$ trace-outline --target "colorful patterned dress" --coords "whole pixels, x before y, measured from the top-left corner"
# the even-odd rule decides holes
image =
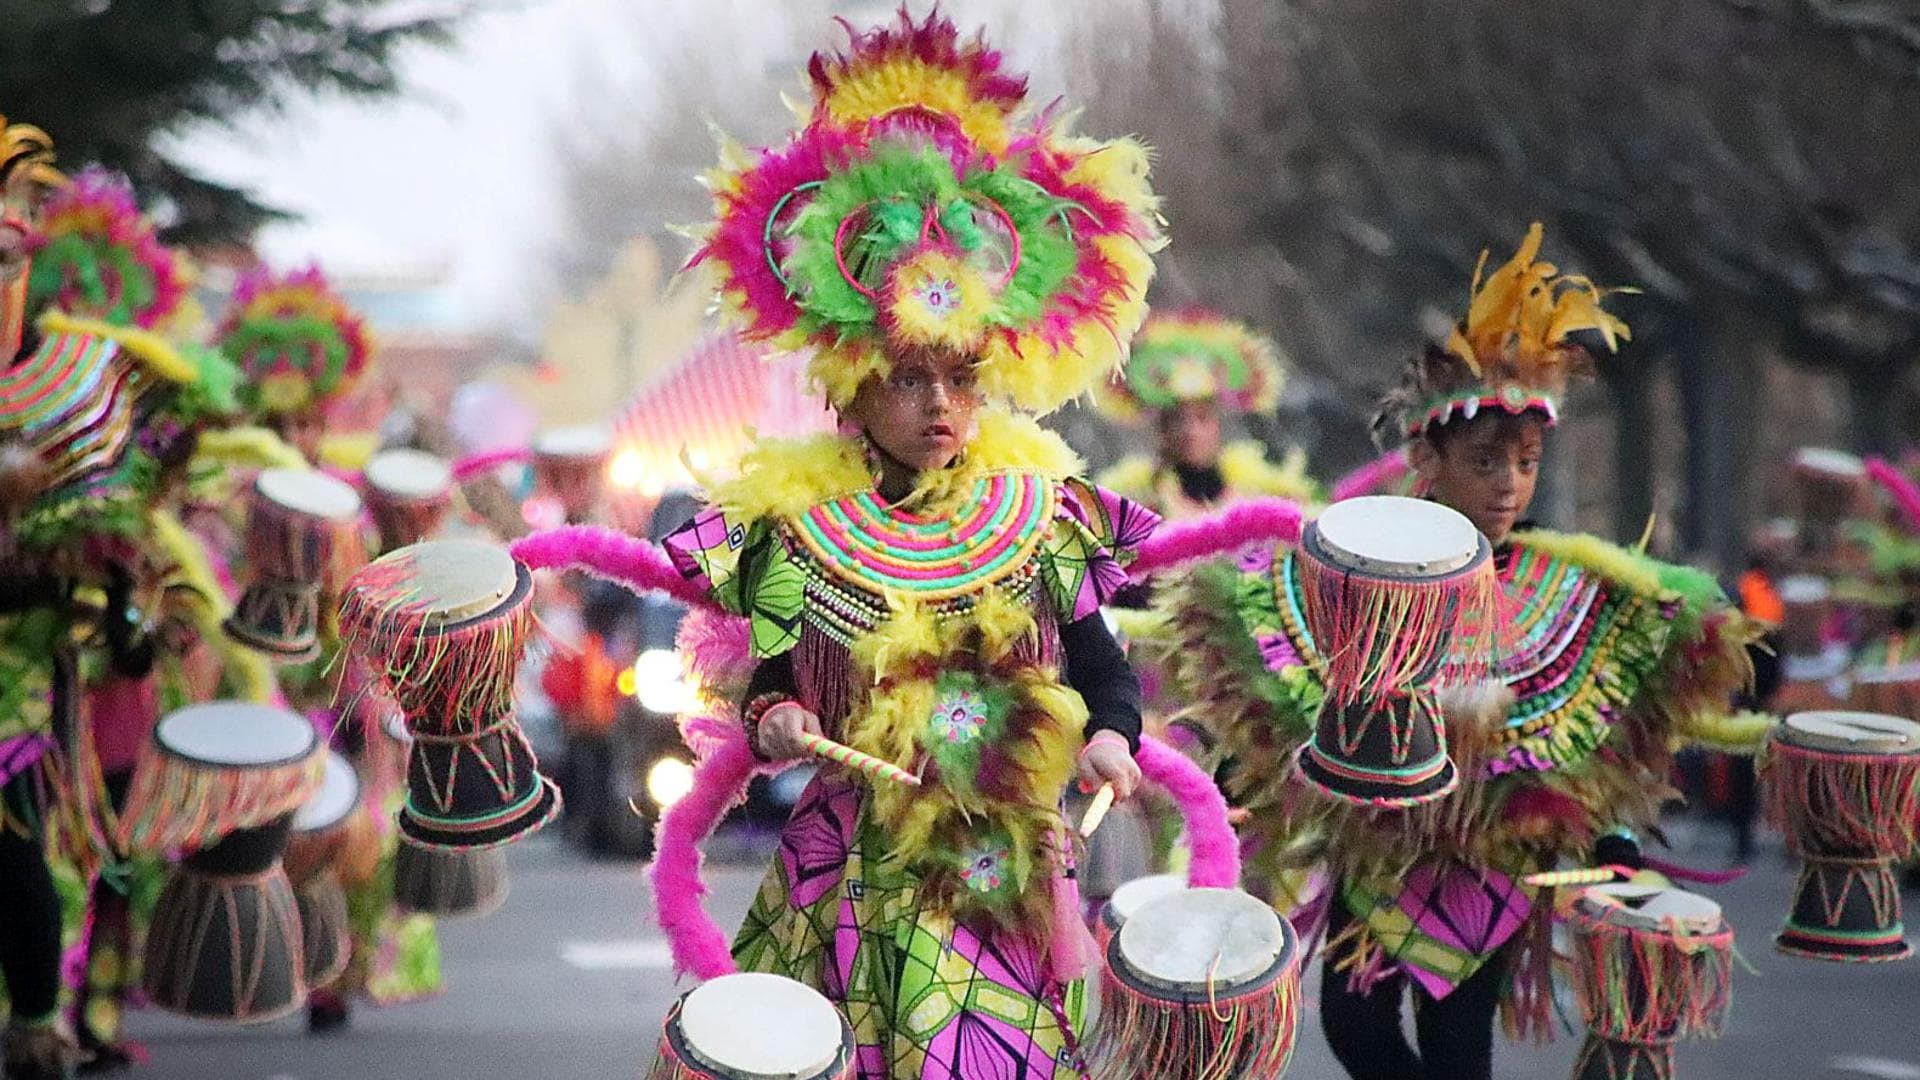
[[[1294,778],[1293,753],[1311,734],[1321,694],[1318,648],[1306,626],[1292,550],[1261,549],[1183,572],[1163,584],[1159,599],[1177,628],[1163,644],[1176,681],[1195,698],[1183,721],[1203,725],[1230,759],[1227,787],[1253,814],[1244,829],[1256,877],[1325,862],[1343,884],[1341,898],[1354,917],[1348,932],[1332,944],[1361,986],[1398,971],[1441,999],[1530,930],[1543,932],[1548,920],[1531,917],[1550,908],[1520,878],[1563,859],[1586,860],[1597,838],[1612,827],[1651,827],[1668,795],[1669,755],[1682,741],[1741,742],[1757,736],[1762,724],[1728,719],[1729,698],[1748,672],[1743,648],[1755,632],[1708,576],[1583,537],[1525,531],[1495,553],[1507,628],[1500,674],[1513,702],[1479,729],[1449,720],[1450,749],[1463,774],[1460,792],[1428,809],[1389,815],[1352,811],[1309,795]],[[1534,968],[1509,986],[1521,1028],[1545,1019],[1545,950],[1533,950]]]
[[[873,490],[855,441],[830,437],[794,447],[792,455],[825,457],[836,476],[861,478],[852,491],[820,485],[782,514],[726,497],[666,543],[681,569],[750,622],[758,668],[750,692],[791,696],[821,717],[828,736],[923,774],[925,786],[909,791],[828,767],[813,781],[784,831],[780,851],[735,943],[741,968],[778,973],[812,986],[842,1006],[855,1031],[861,1080],[1048,1080],[1081,1075],[1076,1034],[1083,992],[1078,972],[1056,970],[1055,933],[1085,933],[1053,918],[1061,899],[1072,905],[1072,858],[1058,806],[1086,732],[1104,728],[1138,736],[1138,691],[1098,613],[1099,604],[1126,579],[1117,558],[1151,529],[1153,516],[1084,482],[989,460],[981,451],[902,505],[888,506]],[[761,458],[773,478],[789,471]]]

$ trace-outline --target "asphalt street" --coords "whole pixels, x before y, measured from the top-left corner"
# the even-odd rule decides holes
[[[513,849],[513,893],[501,910],[486,919],[443,926],[447,993],[434,1000],[385,1009],[360,1007],[349,1030],[310,1038],[300,1018],[249,1028],[208,1026],[142,1011],[129,1024],[153,1058],[134,1080],[494,1080],[601,1080],[640,1077],[650,1063],[661,1017],[678,991],[636,864],[592,861],[543,836]],[[1681,1046],[1677,1073],[1681,1080],[1732,1080],[1869,1077],[1884,1080],[1920,1080],[1920,960],[1873,966],[1822,964],[1777,955],[1770,938],[1784,910],[1793,875],[1775,844],[1739,882],[1711,889],[1734,923],[1743,955],[1757,972],[1738,972],[1731,1028],[1721,1041]],[[767,837],[721,836],[710,863],[715,915],[726,925],[740,920],[768,853]],[[1567,1077],[1578,1039],[1566,1037],[1545,1048],[1502,1045],[1495,1055],[1499,1080]],[[1319,978],[1313,972],[1291,1078],[1335,1080],[1343,1076],[1327,1053],[1312,1004]],[[1681,827],[1683,856],[1702,865],[1714,864],[1719,839]],[[1920,903],[1909,895],[1910,924]]]

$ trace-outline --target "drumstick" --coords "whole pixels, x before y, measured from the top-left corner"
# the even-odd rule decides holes
[[[1617,865],[1608,865],[1603,867],[1572,869],[1536,873],[1523,878],[1524,884],[1536,887],[1551,887],[1610,883],[1618,879],[1630,879],[1634,872],[1628,867]]]
[[[918,777],[892,764],[816,734],[804,732],[800,735],[801,743],[809,754],[853,769],[871,778],[888,780],[911,786],[918,786],[921,782]]]
[[[1090,837],[1099,827],[1113,805],[1116,794],[1111,782],[1103,784],[1093,798],[1079,826],[1079,832],[1082,838]]]

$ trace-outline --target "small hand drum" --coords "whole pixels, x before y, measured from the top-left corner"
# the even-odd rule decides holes
[[[568,523],[584,523],[590,520],[602,502],[606,464],[612,448],[611,435],[606,429],[595,427],[573,427],[548,430],[535,435],[532,446],[532,463],[537,481],[544,491],[558,500],[565,512]]]
[[[1116,889],[1100,911],[1095,929],[1096,940],[1103,954],[1114,936],[1130,915],[1144,904],[1162,896],[1183,891],[1188,887],[1184,874],[1156,874],[1141,877],[1125,882]]]
[[[1853,710],[1896,717],[1920,723],[1920,663],[1909,662],[1897,665],[1855,669],[1853,674],[1848,707]]]
[[[1496,590],[1489,543],[1464,516],[1436,503],[1391,496],[1370,496],[1337,503],[1308,525],[1291,566],[1298,573],[1306,622],[1319,654],[1327,694],[1312,738],[1301,748],[1297,767],[1310,785],[1335,799],[1384,808],[1412,806],[1446,796],[1458,783],[1433,692],[1442,685],[1468,683],[1486,676],[1493,657]]]
[[[748,973],[718,977],[688,992],[670,1010],[649,1080],[852,1080],[855,1074],[853,1033],[845,1018],[826,997],[797,982],[772,974]]]
[[[343,973],[351,956],[347,899],[333,863],[348,838],[347,821],[359,807],[360,783],[352,763],[337,751],[328,751],[320,788],[294,814],[291,836],[283,864],[294,888],[301,924],[304,969],[309,987],[318,988],[331,984]]]
[[[1242,1080],[1272,1080],[1284,1074],[1295,1046],[1301,956],[1294,929],[1267,904],[1237,890],[1187,889],[1147,901],[1127,918],[1107,947],[1098,1025],[1090,1040],[1091,1076],[1097,1080],[1211,1080],[1230,1076]]]
[[[1852,712],[1804,712],[1787,717],[1773,732],[1759,763],[1771,815],[1786,833],[1789,850],[1804,860],[1791,912],[1775,942],[1782,953],[1835,961],[1880,962],[1911,957],[1901,918],[1901,897],[1892,864],[1913,854],[1920,820],[1920,724],[1894,717]]]
[[[198,847],[173,869],[156,904],[144,951],[143,988],[155,1005],[189,1017],[262,1023],[298,1009],[308,993],[297,901],[281,863],[297,807],[308,800],[320,782],[322,760],[318,735],[303,717],[274,708],[236,703],[191,706],[165,716],[155,727],[153,749],[137,768],[122,832],[150,847]]]
[[[452,506],[453,474],[448,463],[432,454],[410,449],[396,449],[379,452],[369,460],[364,471],[366,501],[385,552],[426,539],[438,531]]]
[[[368,565],[349,581],[341,614],[342,635],[372,668],[404,716],[412,741],[408,755],[406,803],[398,818],[403,839],[420,846],[459,849],[494,847],[527,835],[550,821],[561,806],[557,789],[539,774],[535,757],[515,719],[512,688],[532,629],[531,573],[500,548],[474,541],[435,541],[400,549]]]
[[[312,659],[318,652],[318,596],[333,567],[337,545],[353,545],[360,511],[360,499],[350,486],[318,472],[288,469],[267,469],[256,479],[250,504],[245,546],[250,580],[224,625],[229,637],[291,663]]]
[[[1574,981],[1590,1031],[1575,1062],[1574,1080],[1672,1080],[1674,1043],[1683,1038],[1717,1037],[1723,1030],[1731,1003],[1733,934],[1715,901],[1675,888],[1620,883],[1588,887],[1577,896],[1571,919]]]

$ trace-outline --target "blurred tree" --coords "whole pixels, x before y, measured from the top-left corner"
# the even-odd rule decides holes
[[[443,42],[477,0],[182,0],[166,3],[105,0],[0,0],[0,109],[15,120],[34,123],[53,135],[64,165],[98,162],[128,174],[168,227],[168,239],[181,243],[243,241],[262,223],[280,215],[241,188],[212,181],[178,162],[160,145],[163,137],[195,121],[222,122],[243,112],[284,109],[300,93],[332,91],[359,96],[389,95],[397,90],[396,59],[402,45]]]

